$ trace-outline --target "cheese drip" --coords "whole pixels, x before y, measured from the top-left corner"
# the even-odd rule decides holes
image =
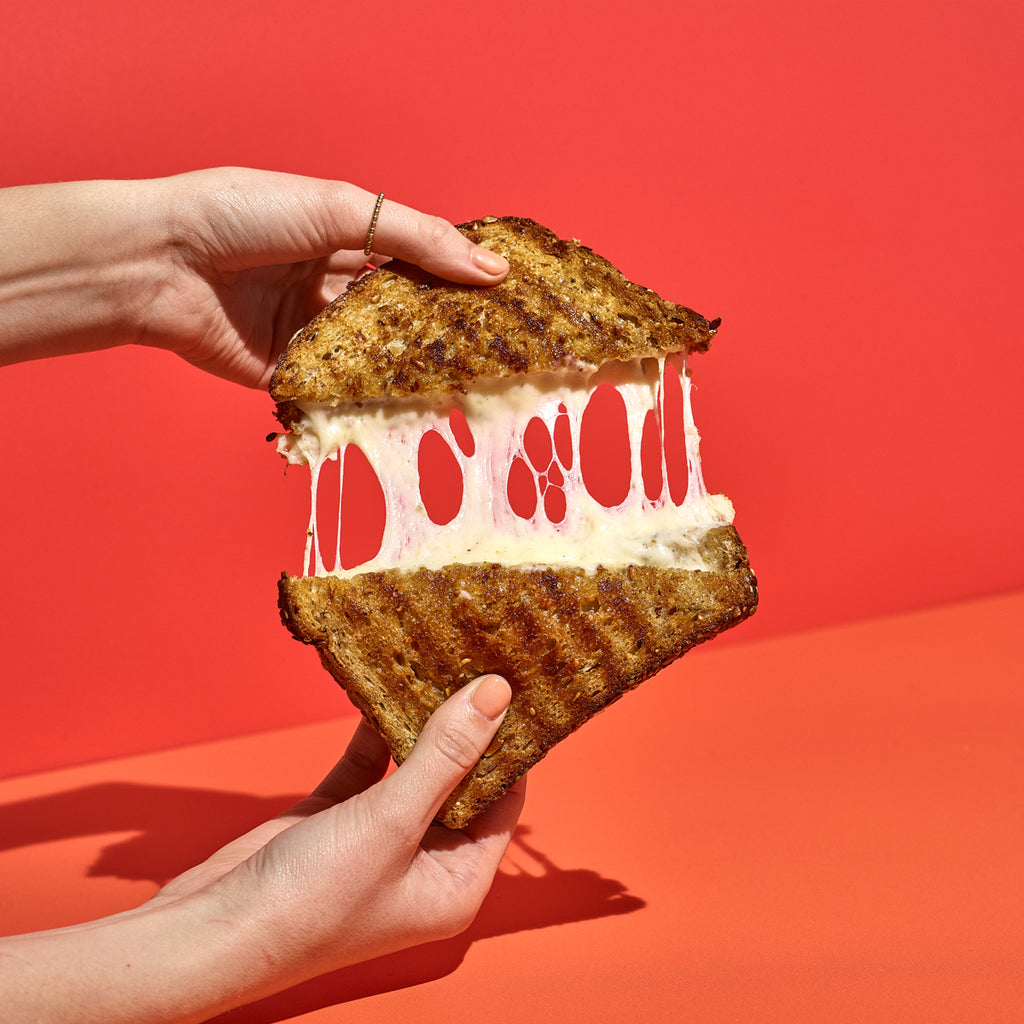
[[[594,371],[568,370],[474,383],[473,393],[330,405],[297,402],[302,415],[290,433],[278,436],[278,450],[290,463],[310,465],[312,501],[304,568],[305,574],[348,576],[391,568],[440,568],[448,564],[493,562],[515,566],[623,566],[631,564],[706,569],[698,547],[707,529],[733,522],[733,508],[727,496],[707,494],[701,471],[700,438],[692,414],[689,374],[683,356],[675,355],[606,364]],[[349,570],[342,568],[337,548],[331,568],[324,562],[317,521],[317,489],[323,463],[336,459],[351,443],[360,448],[378,476],[385,497],[386,515],[382,544],[375,558]],[[579,450],[583,415],[594,389],[603,383],[614,387],[625,404],[632,474],[625,499],[610,509],[592,498],[584,483]],[[530,520],[515,514],[507,498],[508,473],[515,457],[525,457],[524,437],[528,423],[537,416],[553,436],[558,415],[568,415],[573,455],[563,470],[566,510],[563,520],[551,523],[540,504]],[[681,376],[688,491],[678,507],[670,498],[663,442],[661,446],[662,490],[653,501],[645,494],[640,457],[643,421],[651,409],[665,425],[663,376],[670,360]],[[463,474],[463,500],[457,516],[445,525],[435,524],[427,515],[420,496],[417,460],[420,440],[428,430],[437,430],[449,445]],[[463,413],[476,445],[471,456],[465,455],[454,437],[448,418],[455,407]]]

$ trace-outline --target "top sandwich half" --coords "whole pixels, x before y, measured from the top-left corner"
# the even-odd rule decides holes
[[[605,259],[574,240],[565,240],[528,218],[488,217],[458,226],[470,240],[507,258],[511,270],[503,283],[487,288],[448,283],[397,259],[357,281],[297,334],[280,360],[269,390],[287,418],[291,402],[339,403],[467,390],[475,379],[495,380],[524,374],[571,369],[592,370],[608,362],[706,350],[718,324],[631,281]]]

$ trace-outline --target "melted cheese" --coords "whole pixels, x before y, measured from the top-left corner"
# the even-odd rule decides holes
[[[303,416],[290,433],[278,436],[278,450],[290,463],[310,465],[312,498],[304,571],[345,576],[388,568],[436,568],[455,563],[495,562],[516,566],[624,566],[630,564],[705,569],[697,546],[708,528],[733,522],[733,509],[727,497],[707,494],[701,472],[698,433],[692,415],[689,374],[680,355],[608,364],[595,371],[570,370],[475,383],[473,393],[336,405],[298,404]],[[378,475],[385,496],[386,516],[382,545],[374,559],[352,569],[342,569],[337,550],[329,567],[321,553],[316,512],[318,480],[325,461],[337,459],[350,443],[359,446]],[[595,386],[611,384],[623,398],[627,416],[632,472],[628,493],[621,503],[609,509],[591,497],[583,481],[579,446],[583,414]],[[512,510],[507,498],[508,471],[514,459],[524,455],[524,433],[533,416],[542,420],[552,435],[560,412],[569,416],[573,449],[569,467],[561,466],[567,508],[562,522],[550,522],[540,504],[531,519],[523,519]],[[685,500],[677,507],[669,497],[664,452],[662,445],[662,494],[652,501],[644,494],[640,453],[643,422],[649,410],[663,411],[663,377],[667,358],[680,369],[688,481]],[[417,462],[420,439],[427,430],[437,430],[448,443],[463,473],[463,502],[455,519],[442,526],[429,519],[420,497]],[[448,420],[453,407],[462,411],[476,443],[472,456],[466,456],[456,442]]]

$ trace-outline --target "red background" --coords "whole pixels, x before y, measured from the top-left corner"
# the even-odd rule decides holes
[[[465,3],[59,3],[5,4],[0,85],[0,184],[92,177],[151,176],[228,162],[342,178],[458,221],[489,213],[528,215],[597,249],[635,279],[724,323],[711,353],[695,362],[695,406],[709,487],[731,494],[763,588],[759,615],[720,645],[1008,590],[1024,583],[1020,398],[1022,96],[1018,57],[1024,10],[1018,3],[883,2]],[[300,564],[308,491],[300,473],[287,476],[263,436],[274,426],[269,398],[210,378],[160,352],[121,350],[2,369],[4,416],[2,646],[0,775],[326,718],[348,706],[311,654],[289,639],[276,619],[275,578]]]

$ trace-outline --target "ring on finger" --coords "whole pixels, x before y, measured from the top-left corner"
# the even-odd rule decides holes
[[[381,192],[377,196],[374,209],[366,237],[363,253],[368,256],[372,253],[372,245],[375,232],[385,193]]]

